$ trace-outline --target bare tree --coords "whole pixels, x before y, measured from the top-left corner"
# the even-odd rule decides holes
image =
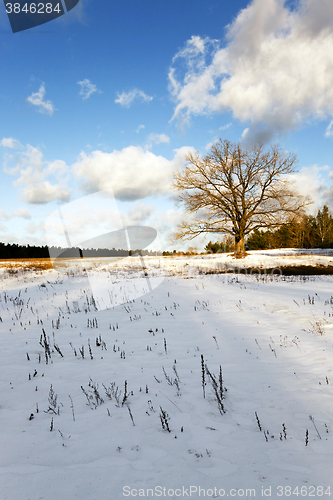
[[[283,153],[278,145],[272,145],[267,151],[262,144],[247,148],[226,140],[220,140],[204,158],[200,157],[199,153],[188,155],[186,168],[182,171],[178,171],[174,176],[173,188],[179,192],[179,205],[184,207],[185,211],[190,217],[182,221],[174,234],[175,239],[192,239],[204,233],[223,233],[235,236],[236,253],[244,255],[244,239],[247,234],[256,229],[277,227],[291,220],[309,201],[296,192],[287,179],[287,175],[293,173],[296,160],[295,155]]]

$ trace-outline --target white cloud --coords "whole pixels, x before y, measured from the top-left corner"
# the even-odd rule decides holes
[[[151,196],[155,196],[170,193],[170,186],[171,174],[175,168],[181,167],[184,163],[186,154],[192,150],[192,148],[184,147],[175,151],[174,158],[169,160],[162,156],[158,156],[149,151],[145,151],[141,147],[129,146],[120,151],[115,150],[111,153],[99,151],[94,151],[88,155],[82,152],[78,161],[71,167],[76,176],[83,181],[82,186],[85,191],[90,193],[107,189],[112,189],[117,199],[132,201],[142,199]]]
[[[333,120],[331,120],[331,121],[326,129],[325,136],[326,137],[332,137],[333,135]]]
[[[38,91],[38,92],[33,93],[25,100],[31,104],[35,106],[37,106],[38,110],[42,113],[46,113],[52,116],[54,112],[55,108],[51,101],[44,101],[45,94],[46,92],[44,83],[42,83]]]
[[[146,127],[142,124],[140,124],[136,130],[137,133],[141,132],[139,131],[141,130],[145,128]]]
[[[68,202],[71,194],[70,190],[59,185],[51,185],[49,181],[43,181],[36,185],[29,185],[23,189],[23,197],[28,203],[37,204],[42,204],[57,200]]]
[[[242,138],[243,140],[247,138],[248,135],[250,130],[249,128],[245,128],[242,133]]]
[[[317,0],[304,0],[298,3],[297,10],[290,10],[283,0],[253,0],[248,7],[242,10],[232,24],[228,28],[228,43],[224,48],[215,40],[193,36],[175,56],[169,72],[169,88],[176,102],[174,117],[186,123],[190,116],[232,111],[234,117],[244,122],[250,122],[249,129],[244,137],[248,140],[267,139],[277,133],[295,128],[302,122],[311,117],[323,119],[333,115],[333,60],[331,55],[333,51],[333,3],[329,0],[321,0],[319,9]]]
[[[170,138],[165,134],[155,134],[153,133],[149,135],[148,139],[153,142],[157,144],[164,143],[168,143],[170,142]]]
[[[82,151],[76,163],[69,166],[62,160],[46,161],[41,150],[28,144],[23,152],[19,152],[7,157],[4,167],[4,172],[16,178],[12,184],[21,190],[23,200],[32,204],[41,204],[57,200],[65,202],[69,201],[71,194],[68,184],[73,180],[73,174],[81,183],[81,188],[87,193],[94,193],[110,189],[119,200],[126,201],[136,201],[152,196],[171,195],[171,176],[175,169],[182,168],[186,162],[186,157],[189,152],[194,152],[193,148],[185,146],[179,149],[174,150],[173,158],[169,159],[137,146],[129,146],[119,151],[115,150],[110,153],[98,150],[88,153]],[[162,134],[153,138],[158,142],[168,142],[168,137]]]
[[[325,179],[322,175],[323,172],[327,172],[329,168],[328,166],[319,167],[318,165],[313,165],[309,167],[303,167],[294,174],[290,175],[289,178],[297,191],[312,200],[312,205],[308,205],[307,212],[314,214],[316,214],[318,209],[325,203],[328,197],[328,192],[329,188]]]
[[[91,83],[89,79],[84,79],[83,81],[77,82],[78,86],[79,84],[81,88],[79,94],[80,95],[81,95],[83,99],[84,100],[88,99],[93,93],[101,93],[101,91],[97,89],[96,85]]]
[[[159,211],[154,212],[149,222],[150,226],[157,230],[160,236],[161,244],[162,249],[180,249],[184,247],[184,242],[174,242],[173,239],[172,234],[176,227],[181,221],[185,217],[182,211],[173,209],[169,209],[163,212]]]
[[[136,203],[129,209],[127,213],[121,213],[124,226],[131,226],[142,225],[148,221],[151,216],[154,212],[154,208],[151,204],[147,205],[140,202],[141,203]]]
[[[147,143],[145,147],[147,148],[145,149],[149,149],[151,148],[153,144],[168,143],[170,143],[170,138],[165,134],[161,134],[151,133],[148,137]]]
[[[22,207],[10,212],[11,217],[17,217],[25,219],[31,219],[31,215],[27,208],[26,207]]]
[[[118,93],[115,102],[116,103],[120,104],[120,105],[128,108],[133,102],[133,101],[137,100],[145,102],[149,102],[154,98],[151,96],[146,95],[143,91],[136,88],[135,88],[127,92]]]
[[[31,219],[31,215],[27,208],[26,207],[22,207],[12,211],[8,211],[0,210],[0,219],[6,221],[11,219],[15,217],[26,219]]]
[[[46,173],[54,176],[59,179],[63,176],[68,173],[69,170],[67,165],[64,161],[60,160],[56,160],[48,163]]]
[[[219,128],[219,130],[224,131],[222,130],[226,130],[232,126],[232,123],[227,123],[229,124],[224,125]]]
[[[39,228],[38,227],[34,222],[32,222],[26,226],[26,231],[29,235],[33,235],[37,233]]]
[[[12,138],[4,138],[0,141],[0,145],[3,147],[4,147],[12,149],[16,147],[18,141]]]
[[[119,211],[110,191],[105,197],[105,191],[79,198],[61,207],[61,217],[58,209],[50,214],[45,223],[46,237],[49,245],[67,246],[68,238],[71,245],[76,245],[83,241],[91,239],[110,232],[116,231],[123,228]],[[67,234],[63,233],[65,224]]]
[[[4,165],[4,172],[10,175],[19,177],[12,183],[16,187],[22,188],[22,196],[24,201],[35,204],[46,203],[56,200],[65,201],[69,200],[71,192],[66,185],[67,177],[69,170],[65,163],[61,160],[57,160],[53,162],[46,162],[41,151],[37,148],[27,145],[25,150],[8,159],[14,162],[15,166],[11,167]]]
[[[216,136],[213,140],[206,144],[205,149],[205,150],[209,152],[214,145],[216,145],[216,144],[219,140],[218,136],[217,138]]]
[[[166,249],[172,244],[172,249],[180,247],[183,247],[183,241],[178,244],[171,241],[171,234],[174,230],[175,226],[180,222],[183,216],[181,211],[173,209],[169,209],[162,211],[159,207],[159,203],[157,202],[153,205],[149,204],[149,205],[140,202],[135,204],[125,213],[121,212],[121,214],[124,226],[138,225],[151,227],[158,232],[158,241],[154,241],[148,248],[154,250],[159,248]]]

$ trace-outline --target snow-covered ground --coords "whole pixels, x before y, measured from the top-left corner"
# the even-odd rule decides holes
[[[279,277],[270,275],[200,274],[200,270],[222,263],[236,263],[225,255],[208,258],[144,259],[149,277],[144,276],[139,260],[127,259],[112,265],[106,262],[90,263],[95,292],[108,286],[110,303],[104,302],[92,293],[89,282],[77,263],[62,271],[2,272],[0,312],[0,500],[111,500],[137,496],[144,498],[230,498],[329,497],[333,492],[333,301],[332,276]],[[242,263],[251,261],[257,266],[275,267],[287,257],[263,253],[248,257]],[[318,255],[305,260],[324,259],[328,266],[333,257]],[[221,366],[223,376],[222,387],[219,378]],[[292,254],[288,259],[301,259]]]
[[[323,267],[333,266],[333,250],[327,250],[315,249],[309,250],[289,249],[275,250],[249,251],[245,259],[235,259],[233,253],[224,253],[189,257],[167,258],[160,260],[160,268],[178,273],[189,272],[192,267],[195,272],[236,272],[247,269],[254,271],[260,269],[275,269],[276,271],[280,268],[291,266],[296,267],[304,266]],[[147,259],[148,264],[150,259]]]

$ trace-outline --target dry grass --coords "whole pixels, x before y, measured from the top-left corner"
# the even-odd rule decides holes
[[[117,258],[89,258],[85,259],[77,258],[59,258],[52,261],[50,258],[35,259],[31,258],[29,259],[14,259],[0,260],[0,269],[4,270],[6,274],[12,275],[20,273],[26,273],[30,272],[41,273],[44,271],[55,269],[56,271],[63,272],[67,271],[71,269],[74,271],[81,271],[87,269],[91,270],[95,269],[98,270],[101,266],[112,265],[116,264],[118,260],[122,261],[125,259]],[[134,266],[134,258],[126,266]]]
[[[24,270],[29,271],[43,271],[48,269],[52,269],[52,264],[50,259],[13,259],[9,260],[0,260],[0,268],[6,268],[9,274],[14,274],[15,272]]]
[[[325,263],[315,261],[316,255],[301,255],[297,257],[297,261],[290,262],[290,256],[280,256],[275,266],[272,261],[258,262],[256,266],[246,259],[234,260],[234,254],[228,254],[232,258],[231,262],[221,262],[214,259],[191,259],[191,257],[164,256],[158,258],[145,256],[142,260],[138,257],[124,258],[92,258],[86,259],[72,258],[58,259],[52,263],[51,259],[47,258],[41,259],[16,259],[0,260],[0,269],[7,275],[31,273],[41,274],[45,271],[54,269],[60,272],[66,272],[70,270],[81,273],[87,270],[97,270],[107,271],[113,274],[132,273],[136,274],[157,272],[166,275],[211,274],[237,273],[244,274],[281,274],[286,276],[297,275],[333,275],[332,259],[326,259]],[[305,264],[304,259],[309,261],[309,265]]]
[[[41,259],[35,258],[36,259],[31,258],[29,259],[22,259],[0,260],[0,269],[6,269],[7,274],[15,274],[19,272],[42,272],[42,271],[60,268],[66,268],[70,263],[70,259],[59,259],[52,266],[52,262],[50,258],[45,258]]]

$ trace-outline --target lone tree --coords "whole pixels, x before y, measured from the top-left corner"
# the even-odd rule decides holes
[[[293,173],[296,160],[295,155],[283,153],[278,145],[273,145],[267,150],[260,144],[246,148],[226,140],[221,140],[211,148],[209,154],[202,158],[199,153],[187,155],[188,163],[184,170],[175,173],[173,187],[179,193],[178,202],[191,217],[182,221],[174,234],[175,239],[192,239],[204,233],[226,233],[234,236],[237,256],[244,255],[244,237],[255,229],[277,227],[293,219],[309,201],[295,191],[286,176]]]

